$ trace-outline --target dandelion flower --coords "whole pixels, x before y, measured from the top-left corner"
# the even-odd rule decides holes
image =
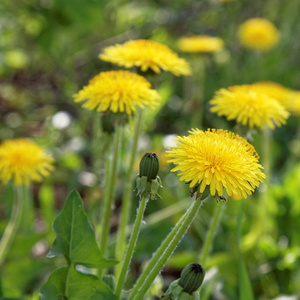
[[[247,195],[251,195],[255,189],[265,177],[261,170],[263,168],[258,162],[259,157],[252,145],[238,135],[227,131],[211,129],[213,130],[202,131],[198,129],[192,129],[189,136],[177,137],[177,147],[171,147],[167,155],[172,158],[169,162],[173,162],[177,166],[171,170],[172,172],[179,171],[180,180],[190,183],[190,187],[194,187],[197,183],[200,187],[200,193],[204,192],[205,188],[209,186],[211,195],[222,196],[223,192],[223,188],[225,188],[229,196],[234,195],[240,197],[247,198]]]
[[[246,21],[239,27],[238,34],[239,39],[242,45],[250,49],[265,51],[270,49],[274,47],[277,43],[279,39],[279,33],[275,26],[269,21],[265,19],[259,18],[253,18]]]
[[[151,84],[143,77],[133,73],[119,70],[120,71],[113,71],[103,72],[92,78],[87,86],[86,86],[75,95],[75,102],[79,102],[86,101],[82,106],[90,110],[105,111],[109,110],[114,113],[121,112],[126,112],[128,115],[135,111],[135,104],[142,108],[146,106],[153,108],[158,104],[160,97],[157,91],[151,89]]]
[[[293,91],[289,89],[286,88],[278,83],[273,82],[269,81],[265,81],[261,82],[257,82],[251,85],[258,91],[267,94],[267,95],[276,100],[288,110],[289,110],[290,102],[293,97]]]
[[[49,176],[50,171],[54,169],[53,164],[54,161],[52,157],[48,156],[43,148],[31,141],[24,139],[14,139],[5,141],[0,144],[0,180],[5,184],[12,179],[14,185],[29,185],[33,181],[41,181],[43,177]]]
[[[242,85],[238,86],[233,86],[226,89],[221,89],[217,91],[214,97],[210,102],[212,105],[211,111],[218,114],[218,116],[225,116],[229,120],[236,119],[237,122],[251,127],[251,128],[255,126],[265,129],[266,125],[272,129],[275,129],[275,125],[280,126],[286,123],[286,120],[289,116],[288,111],[277,101],[266,94],[258,91],[250,85]]]
[[[289,104],[289,111],[295,115],[298,116],[300,116],[300,91],[294,91],[290,101]]]
[[[191,75],[191,69],[189,63],[185,60],[178,57],[179,56],[166,46],[157,42],[149,40],[134,40],[123,43],[125,44],[119,44],[105,48],[99,56],[102,60],[110,62],[128,68],[135,66],[140,68],[144,72],[150,69],[156,73],[160,73],[161,69],[165,71],[169,71],[177,76],[184,75]]]
[[[215,37],[214,37],[202,35],[199,36],[183,37],[179,39],[177,44],[179,49],[184,52],[200,52],[204,53],[215,52],[220,50],[224,47],[224,43],[222,39]]]

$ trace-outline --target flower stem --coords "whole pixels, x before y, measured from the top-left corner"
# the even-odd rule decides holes
[[[272,135],[271,130],[267,128],[263,131],[262,152],[262,161],[266,178],[263,184],[265,188],[265,190],[260,194],[261,196],[261,205],[257,206],[260,207],[259,212],[260,218],[261,232],[262,234],[266,232],[267,230],[268,215],[269,197],[270,180],[271,168],[271,153],[270,148],[272,140]]]
[[[16,233],[20,225],[22,216],[23,204],[23,198],[22,200],[23,192],[23,186],[16,188],[15,202],[14,202],[10,219],[6,227],[1,239],[0,244],[0,266],[3,264],[6,258],[7,254],[16,235]]]
[[[217,203],[215,207],[213,215],[213,219],[211,221],[209,228],[209,230],[206,236],[202,252],[199,258],[199,262],[204,268],[208,256],[212,246],[217,227],[220,221],[223,210],[224,205],[220,204],[222,203]]]
[[[189,227],[202,204],[202,201],[198,199],[199,200],[195,200],[191,206],[169,234],[166,238],[153,256],[149,263],[139,278],[130,295],[128,300],[138,300],[142,299],[144,295],[169,258],[172,254]]]
[[[92,159],[93,169],[92,171],[97,175],[98,175],[99,165],[99,163],[103,157],[99,157],[99,153],[103,155],[103,153],[100,146],[102,144],[99,142],[101,138],[102,129],[101,122],[101,115],[97,112],[96,112],[93,117],[92,139]],[[97,184],[99,180],[97,176]]]
[[[261,239],[267,230],[267,222],[269,222],[268,213],[269,199],[270,175],[270,170],[271,154],[270,147],[272,136],[270,129],[264,129],[262,136],[262,143],[261,147],[262,155],[262,164],[264,168],[264,172],[266,176],[264,183],[262,183],[261,188],[259,195],[259,204],[257,207],[257,219],[255,223],[254,228],[255,239],[253,239],[253,245],[257,242],[257,238]]]
[[[199,128],[199,129],[203,128],[203,116],[205,104],[204,101],[205,96],[204,92],[205,82],[205,71],[207,63],[205,54],[201,56],[193,56],[192,58],[193,72],[194,76],[192,76],[192,85],[189,87],[192,89],[191,96],[193,105],[192,109],[194,110],[191,120],[191,128]]]
[[[130,216],[131,202],[131,195],[133,187],[133,177],[132,179],[133,169],[134,165],[136,156],[137,148],[141,127],[143,111],[142,109],[138,109],[137,111],[134,129],[133,136],[133,141],[130,158],[128,172],[127,170],[125,185],[125,189],[122,201],[122,205],[120,219],[117,236],[116,249],[115,255],[117,260],[121,260],[123,258],[126,246],[126,226],[128,225],[128,221]],[[121,264],[117,264],[115,274],[117,280],[121,270]]]
[[[114,147],[112,160],[111,167],[109,172],[107,172],[109,176],[108,176],[106,184],[106,188],[103,201],[101,226],[100,241],[100,249],[105,256],[107,250],[108,238],[110,226],[110,222],[112,213],[112,209],[114,197],[114,193],[117,174],[117,169],[120,151],[121,142],[122,134],[122,128],[117,124],[114,139]]]
[[[121,270],[116,287],[115,293],[117,297],[119,297],[121,293],[128,271],[128,270],[132,257],[140,230],[140,226],[142,221],[148,198],[142,197],[140,201],[140,204],[138,210],[138,214],[137,214],[132,233],[128,246],[123,262]]]

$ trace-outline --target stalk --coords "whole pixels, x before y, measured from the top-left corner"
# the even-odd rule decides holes
[[[107,251],[108,238],[110,226],[110,222],[112,213],[112,208],[114,200],[114,193],[117,174],[117,168],[119,159],[121,142],[122,134],[122,129],[119,124],[117,124],[114,139],[114,150],[111,164],[111,168],[108,173],[109,177],[107,178],[106,185],[106,190],[104,195],[102,211],[102,217],[100,239],[100,248],[103,254],[105,255]]]
[[[271,129],[264,129],[262,137],[262,164],[264,168],[264,172],[267,177],[262,185],[262,190],[259,195],[259,199],[260,203],[257,207],[258,209],[257,216],[258,214],[258,219],[256,223],[256,229],[257,237],[261,237],[263,235],[267,232],[268,213],[268,209],[269,193],[270,184],[271,154],[270,147],[272,139]]]
[[[138,236],[140,231],[140,227],[142,222],[143,217],[147,202],[149,198],[147,198],[143,196],[141,199],[140,204],[138,209],[138,213],[135,221],[132,233],[128,246],[123,262],[122,266],[118,280],[116,287],[115,293],[117,297],[119,297],[121,293],[124,284],[128,271],[128,270],[133,254],[136,244]]]
[[[4,262],[18,230],[21,222],[23,207],[23,186],[19,187],[16,187],[16,191],[15,200],[12,210],[11,216],[9,221],[2,236],[0,243],[0,267]]]
[[[205,267],[206,261],[212,246],[213,242],[222,214],[224,205],[220,204],[222,203],[217,203],[217,204],[214,210],[213,217],[210,224],[209,230],[206,236],[202,252],[199,258],[199,264],[200,262],[203,267]]]
[[[195,200],[191,206],[181,219],[180,219],[176,225],[166,238],[153,256],[148,265],[143,272],[139,278],[130,295],[128,300],[138,300],[142,299],[144,295],[169,258],[172,254],[194,219],[202,204],[203,200],[197,199],[199,200]]]
[[[137,111],[134,129],[133,138],[133,142],[132,146],[130,159],[129,166],[126,176],[124,195],[123,194],[121,213],[120,217],[120,221],[118,229],[116,247],[115,255],[117,260],[121,260],[123,258],[126,246],[126,236],[127,238],[126,230],[129,220],[130,216],[131,202],[131,195],[133,188],[133,179],[132,177],[133,173],[133,169],[136,157],[137,148],[141,127],[143,112],[143,110],[139,108]],[[118,279],[121,269],[120,263],[116,268],[115,275],[117,280]]]

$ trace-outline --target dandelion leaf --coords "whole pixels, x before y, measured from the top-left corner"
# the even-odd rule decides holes
[[[74,265],[69,268],[65,267],[57,270],[52,273],[49,278],[47,282],[42,286],[40,296],[40,300],[58,300],[62,299],[75,300],[80,300],[84,299],[89,300],[117,300],[116,296],[113,293],[109,286],[97,278],[96,276],[92,275],[83,274],[75,270]]]
[[[89,222],[83,207],[83,203],[81,198],[77,191],[72,191],[67,200],[65,206],[59,215],[58,215],[53,224],[53,228],[57,236],[48,255],[49,258],[60,256],[64,256],[69,264],[80,264],[87,267],[102,268],[106,268],[115,265],[118,261],[105,259],[99,248],[95,239],[95,234]]]
[[[65,267],[56,270],[50,275],[48,280],[42,287],[40,293],[40,300],[57,300],[64,299],[66,284],[67,277],[69,268]]]

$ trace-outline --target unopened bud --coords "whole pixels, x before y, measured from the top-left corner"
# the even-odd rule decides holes
[[[201,285],[205,276],[205,272],[201,265],[195,263],[191,263],[184,268],[181,273],[180,279],[175,280],[170,284],[168,289],[165,294],[160,299],[167,300],[200,300],[200,295],[198,289]]]
[[[157,155],[154,153],[146,153],[142,158],[140,162],[139,174],[138,174],[136,179],[138,195],[148,198],[149,196],[152,199],[156,199],[157,196],[160,197],[158,194],[158,188],[162,187],[160,179],[157,175],[159,170],[159,161]]]
[[[140,163],[139,172],[139,177],[147,176],[147,181],[149,181],[150,183],[151,180],[156,179],[159,169],[159,161],[157,155],[154,153],[146,153],[142,158]]]
[[[205,272],[201,265],[196,263],[192,263],[188,265],[182,270],[181,275],[179,281],[179,285],[184,288],[182,289],[185,291],[190,294],[191,294],[198,289],[201,285],[203,281],[205,274]]]

